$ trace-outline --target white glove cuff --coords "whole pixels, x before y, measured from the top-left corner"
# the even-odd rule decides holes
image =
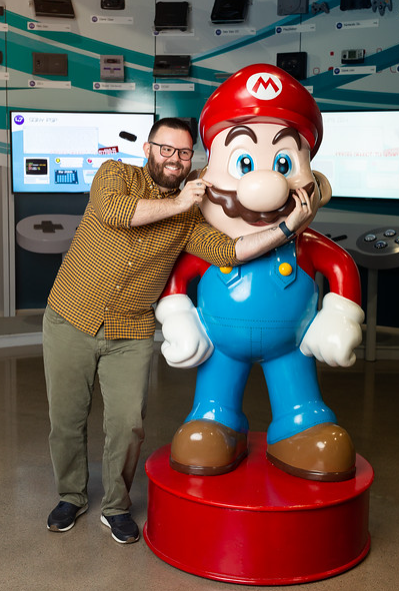
[[[341,313],[345,316],[360,324],[364,321],[364,313],[362,309],[359,305],[352,301],[337,294],[330,292],[323,299],[323,310],[330,311],[336,311]]]
[[[190,310],[194,307],[192,302],[188,296],[184,294],[177,294],[173,295],[167,296],[161,299],[156,306],[155,315],[158,321],[162,324],[164,323],[165,319],[175,312],[181,312],[185,310]]]

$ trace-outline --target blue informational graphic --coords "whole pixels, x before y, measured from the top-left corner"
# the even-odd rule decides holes
[[[378,111],[354,111],[326,112],[322,113],[324,130],[322,143],[318,152],[312,162],[312,169],[323,173],[330,181],[333,197],[388,199],[399,199],[399,110],[380,110]]]
[[[108,113],[11,111],[11,122],[12,188],[14,193],[83,193],[88,192],[95,174],[103,162],[109,159],[119,160],[125,163],[141,166],[145,163],[143,147],[154,120],[153,113]]]

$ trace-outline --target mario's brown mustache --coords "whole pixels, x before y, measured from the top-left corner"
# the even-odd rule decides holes
[[[259,212],[250,210],[241,204],[237,197],[237,191],[222,190],[214,186],[206,188],[207,198],[213,203],[221,206],[224,212],[228,217],[233,218],[241,217],[248,224],[256,225],[261,223],[268,224],[272,223],[279,218],[283,216],[287,216],[292,212],[295,207],[295,201],[293,197],[295,191],[290,189],[286,202],[283,206],[275,210],[266,212]],[[312,182],[303,187],[309,196],[314,192],[314,183]]]

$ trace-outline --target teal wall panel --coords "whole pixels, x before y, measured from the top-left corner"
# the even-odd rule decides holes
[[[188,30],[155,34],[153,28],[156,0],[126,0],[125,11],[102,11],[99,0],[73,0],[76,19],[36,18],[32,4],[24,0],[13,0],[0,21],[0,50],[4,56],[0,67],[0,166],[9,166],[8,114],[11,109],[52,109],[86,111],[154,112],[158,117],[177,116],[198,118],[207,98],[228,75],[249,63],[266,62],[275,63],[277,52],[306,51],[308,56],[308,72],[303,84],[311,91],[321,108],[327,110],[381,108],[399,108],[399,51],[398,36],[399,4],[394,1],[392,13],[388,11],[382,16],[370,10],[340,11],[340,0],[328,0],[329,13],[312,13],[310,1],[308,14],[277,16],[277,1],[265,0],[252,0],[245,23],[232,26],[218,26],[211,23],[210,16],[214,0],[191,0]],[[48,266],[26,261],[27,254],[18,253],[17,307],[44,307],[49,281]],[[125,83],[134,83],[135,89],[95,89],[94,83],[100,81],[100,55],[123,55],[125,64]],[[189,54],[192,62],[190,77],[179,79],[154,79],[152,71],[154,55],[176,55]],[[32,52],[68,53],[68,74],[66,78],[53,76],[35,77],[32,73]],[[334,75],[334,68],[340,65],[341,49],[365,48],[365,66],[375,67],[375,72],[348,76]],[[71,209],[70,197],[54,201],[33,196],[28,200],[16,197],[16,219],[56,207],[57,212]],[[345,203],[344,207],[365,211],[399,214],[399,205],[365,202]],[[28,281],[23,281],[25,265],[33,266],[38,275],[45,273],[42,284],[46,286],[40,295],[31,293]],[[70,89],[30,88],[30,79],[45,80],[69,80]],[[198,141],[194,161],[195,168],[205,164],[205,154]],[[40,25],[69,27],[68,31],[41,30]],[[116,19],[108,24],[94,23],[93,16]],[[55,273],[59,261],[52,261],[51,275]],[[171,84],[173,90],[162,90],[163,84]],[[342,203],[334,202],[329,207],[342,207]],[[155,91],[154,83],[162,85]],[[188,84],[192,85],[192,90],[186,90]]]

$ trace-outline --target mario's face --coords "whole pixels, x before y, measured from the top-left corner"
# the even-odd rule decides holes
[[[204,178],[212,183],[212,187],[207,191],[207,197],[200,207],[208,222],[232,238],[257,232],[269,225],[276,225],[285,219],[293,209],[295,204],[292,194],[298,187],[303,187],[310,193],[316,190],[316,197],[319,189],[310,167],[310,147],[307,141],[295,128],[272,123],[244,124],[229,127],[216,135],[211,146],[208,165]]]

